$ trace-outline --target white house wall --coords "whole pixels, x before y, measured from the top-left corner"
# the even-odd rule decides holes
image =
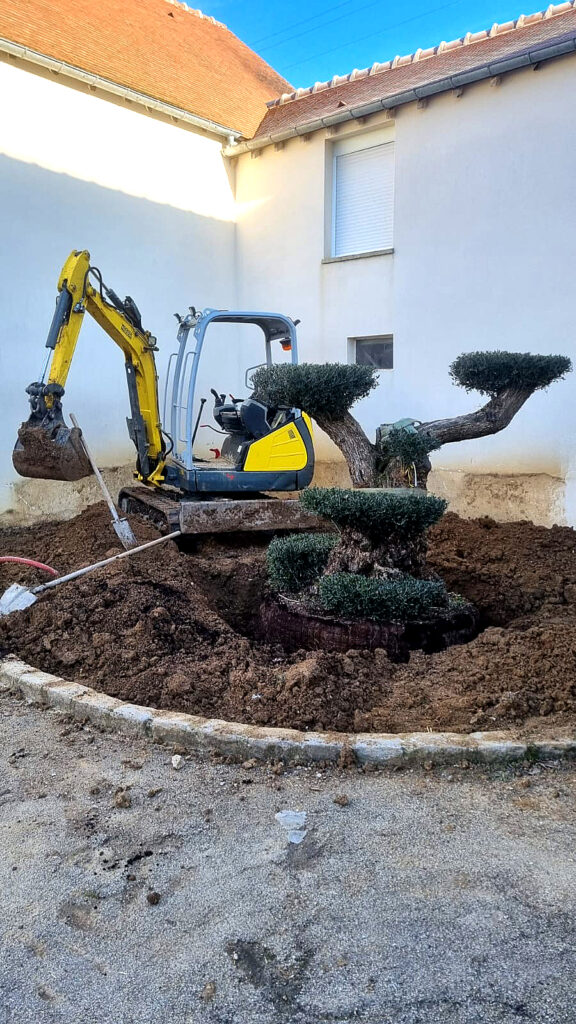
[[[499,87],[483,84],[433,99],[425,109],[403,106],[387,129],[396,146],[395,253],[326,264],[325,208],[330,192],[328,161],[330,141],[384,126],[384,114],[330,136],[323,132],[229,162],[221,159],[221,143],[5,64],[0,64],[0,262],[0,364],[3,398],[0,424],[5,442],[0,455],[0,508],[68,515],[86,497],[86,486],[21,480],[12,471],[11,442],[28,410],[23,388],[41,372],[59,269],[71,248],[89,248],[107,283],[139,304],[145,326],[158,336],[161,378],[176,335],[173,313],[193,305],[281,310],[299,318],[300,357],[312,361],[347,361],[349,336],[394,334],[395,369],[381,372],[379,390],[357,408],[366,430],[408,414],[423,419],[471,410],[481,399],[449,384],[447,366],[461,351],[486,348],[572,353],[575,312],[571,286],[576,253],[575,112],[576,60],[570,58],[504,77]],[[575,425],[576,380],[575,376],[532,398],[506,431],[495,437],[448,447],[434,456],[434,484],[460,511],[529,516],[541,522],[576,521]],[[96,326],[86,320],[67,388],[66,408],[76,413],[104,466],[132,465],[134,452],[126,432],[127,395],[121,354]],[[336,449],[318,436],[318,461],[334,467],[332,479],[343,479]],[[213,360],[213,386],[223,386],[221,351]],[[211,383],[212,364],[207,361],[205,377]]]
[[[398,110],[395,122],[396,173],[394,254],[324,264],[327,147],[350,129],[316,133],[307,141],[295,138],[278,151],[268,146],[257,159],[248,154],[237,159],[238,277],[240,303],[276,306],[303,320],[298,332],[304,359],[347,361],[347,337],[394,333],[394,371],[381,371],[379,389],[356,409],[366,430],[404,416],[427,419],[470,411],[483,400],[450,384],[447,366],[462,350],[491,349],[573,354],[574,348],[574,302],[571,281],[576,263],[576,106],[576,60],[571,58],[505,77],[498,88],[487,83],[471,87],[458,99],[452,92],[434,98],[423,110],[412,104]],[[465,511],[500,511],[504,516],[528,515],[542,522],[576,521],[571,479],[576,469],[576,374],[533,397],[506,431],[494,437],[447,447],[434,456],[436,486]],[[320,449],[321,458],[331,458],[327,440]]]
[[[85,495],[86,486],[20,480],[12,469],[10,453],[19,423],[28,415],[25,385],[38,378],[47,353],[44,344],[54,307],[56,285],[63,262],[72,248],[88,248],[105,281],[123,296],[130,293],[141,310],[144,326],[158,336],[160,377],[175,343],[176,323],[173,312],[185,312],[188,306],[230,306],[235,304],[234,243],[234,200],[229,177],[220,153],[221,142],[172,126],[5,64],[0,64],[0,221],[2,225],[0,256],[0,369],[2,380],[0,479],[0,511],[13,508],[59,514],[72,512]],[[133,464],[135,452],[127,434],[125,418],[129,411],[122,355],[101,330],[86,317],[66,391],[65,408],[76,413],[103,466]]]

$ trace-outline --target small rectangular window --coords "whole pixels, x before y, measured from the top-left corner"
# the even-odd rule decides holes
[[[367,365],[380,369],[393,369],[393,336],[377,336],[351,339],[353,359],[356,364]]]
[[[334,146],[332,232],[332,257],[374,252],[393,247],[394,165],[394,142],[349,150],[350,143]]]

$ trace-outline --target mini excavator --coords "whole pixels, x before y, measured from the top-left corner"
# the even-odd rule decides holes
[[[210,502],[231,513],[230,523],[240,522],[234,507],[248,499],[261,500],[263,508],[296,504],[264,499],[264,492],[296,492],[309,485],[315,468],[311,421],[303,411],[285,406],[270,407],[252,396],[236,398],[212,387],[214,432],[225,435],[212,460],[200,457],[193,451],[206,398],[195,403],[199,367],[208,329],[214,325],[252,325],[260,329],[264,344],[264,362],[258,365],[274,365],[276,352],[288,354],[293,364],[298,362],[296,322],[283,314],[206,309],[198,313],[193,306],[185,316],[178,315],[177,350],[170,357],[164,395],[164,421],[160,414],[156,360],[156,338],[143,327],[139,310],[129,295],[123,300],[104,282],[100,269],[91,265],[89,251],[73,251],[63,266],[58,283],[56,306],[46,343],[49,352],[41,379],[26,388],[31,408],[29,419],[19,428],[12,464],[21,476],[45,479],[77,480],[93,473],[78,428],[65,425],[62,407],[64,390],[85,314],[89,314],[119,347],[124,356],[131,416],[127,419],[128,432],[136,450],[136,486],[123,489],[119,499],[122,510],[142,513],[173,528],[176,524],[186,532],[212,532],[185,528],[197,518],[209,523]],[[266,514],[260,528],[274,528],[274,515]],[[251,392],[251,375],[257,367],[246,369],[245,386]],[[232,342],[238,344],[237,333],[232,332]]]

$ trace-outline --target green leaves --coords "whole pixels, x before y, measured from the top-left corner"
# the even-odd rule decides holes
[[[554,381],[561,379],[573,369],[569,358],[561,355],[535,355],[528,353],[513,353],[501,351],[463,353],[450,365],[450,375],[455,383],[470,391],[474,390],[493,397],[508,389],[514,389],[534,391],[545,388]]]
[[[337,420],[342,418],[355,402],[364,397],[377,385],[377,371],[369,366],[336,363],[312,364],[303,363],[299,365],[283,364],[260,368],[253,374],[254,398],[271,406],[287,406],[301,409],[317,420]]]
[[[267,552],[267,565],[270,584],[274,589],[283,593],[298,593],[315,582],[325,569],[330,553],[339,538],[337,534],[320,533],[314,534],[296,534],[274,538],[269,545]]]
[[[404,427],[393,427],[387,430],[381,426],[377,431],[377,437],[376,444],[384,459],[388,461],[393,458],[398,458],[404,467],[421,461],[432,451],[441,447],[441,443],[429,434],[419,432],[415,429],[408,429]]]
[[[400,579],[389,580],[346,573],[337,573],[322,578],[319,583],[319,598],[325,610],[343,619],[370,619],[380,621],[407,621],[424,618],[435,609],[447,606],[448,596],[443,583],[417,579],[407,575]]]
[[[338,526],[352,528],[372,538],[386,537],[392,535],[410,538],[422,533],[441,518],[447,508],[447,502],[434,496],[400,495],[385,491],[357,490],[348,490],[336,488],[308,488],[299,497],[301,504],[310,512],[329,518]]]

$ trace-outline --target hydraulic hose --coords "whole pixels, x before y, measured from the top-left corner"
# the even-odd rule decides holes
[[[0,556],[0,563],[9,562],[13,562],[23,564],[37,568],[47,572],[54,577],[58,576],[57,570],[41,562],[25,557],[6,555],[8,556]]]

